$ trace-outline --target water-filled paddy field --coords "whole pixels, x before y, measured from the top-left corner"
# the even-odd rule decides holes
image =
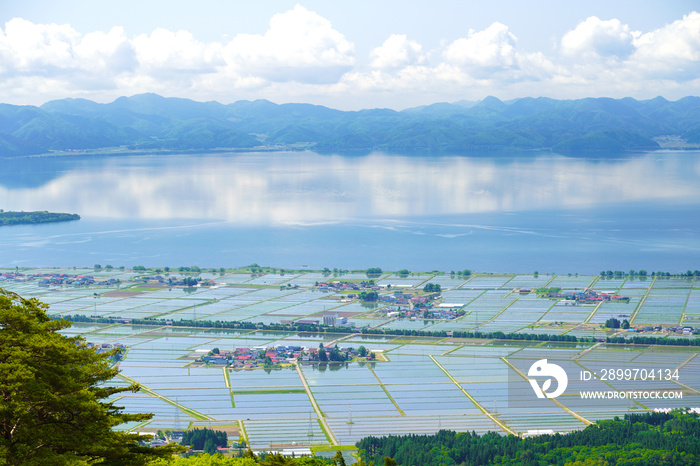
[[[124,344],[127,348],[115,385],[136,381],[145,388],[137,393],[120,394],[117,404],[129,412],[152,412],[155,418],[143,424],[121,427],[142,432],[200,426],[234,429],[257,450],[281,444],[315,445],[352,444],[364,436],[435,432],[440,429],[524,434],[536,430],[570,431],[584,428],[588,423],[633,412],[700,405],[700,348],[602,343],[598,341],[574,342],[500,340],[360,334],[362,327],[397,330],[470,331],[603,337],[628,333],[601,327],[608,318],[626,316],[633,326],[692,326],[700,316],[700,284],[691,278],[605,279],[597,276],[543,275],[477,275],[470,277],[428,274],[400,277],[386,273],[376,279],[381,294],[422,289],[428,282],[442,285],[442,302],[459,303],[465,314],[454,320],[399,319],[381,314],[388,302],[369,307],[344,295],[320,291],[314,284],[330,278],[318,273],[293,273],[282,275],[212,274],[217,286],[191,289],[146,285],[131,271],[101,272],[67,269],[61,273],[91,275],[99,281],[117,277],[121,283],[105,286],[39,286],[38,281],[2,281],[2,288],[48,303],[50,315],[79,315],[118,318],[156,318],[155,326],[120,323],[77,322],[63,333],[82,336],[94,344]],[[334,364],[295,362],[280,368],[265,367],[244,369],[203,365],[196,360],[214,348],[225,350],[290,346],[316,348],[320,345],[357,348],[361,345],[382,356],[371,362],[364,359]],[[613,392],[629,388],[629,380],[585,380],[582,374],[618,367],[655,371],[678,370],[678,378],[651,378],[635,388],[682,392],[682,399],[582,399],[579,393],[585,390]],[[321,319],[326,312],[346,316],[356,329],[323,333],[177,326],[180,319],[203,321],[244,321],[269,325],[284,320]],[[545,359],[557,364],[570,374],[566,393],[555,399],[538,400],[534,395],[526,373],[533,361]],[[591,289],[629,296],[629,303],[613,302],[572,305],[519,290],[553,286],[572,291]],[[651,331],[644,335],[661,337],[668,334]],[[367,279],[358,273],[350,279]],[[329,277],[341,281],[348,276]]]

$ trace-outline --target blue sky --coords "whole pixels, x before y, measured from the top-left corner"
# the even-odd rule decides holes
[[[582,2],[493,0],[489,2],[463,1],[269,1],[261,2],[209,0],[199,1],[124,0],[0,1],[0,100],[9,104],[38,104],[54,99],[77,96],[106,103],[119,96],[146,92],[226,103],[238,100],[263,98],[278,102],[307,102],[345,109],[385,107],[398,109],[440,101],[479,100],[490,94],[505,100],[525,96],[563,98],[595,96],[650,98],[660,95],[672,100],[700,92],[700,9],[695,1],[590,1]]]

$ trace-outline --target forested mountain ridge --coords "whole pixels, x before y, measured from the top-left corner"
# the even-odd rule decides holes
[[[0,157],[47,153],[52,151],[87,150],[119,146],[134,150],[181,150],[307,148],[318,150],[388,150],[405,151],[464,152],[509,149],[541,149],[559,151],[613,151],[652,150],[661,147],[654,139],[665,136],[690,145],[700,143],[700,97],[688,97],[673,102],[660,97],[649,100],[594,98],[574,100],[558,100],[546,98],[525,98],[504,102],[494,97],[488,97],[478,102],[440,103],[398,111],[386,109],[342,111],[311,104],[276,104],[265,100],[241,101],[226,105],[216,102],[200,102],[179,98],[167,98],[154,94],[141,94],[130,97],[121,97],[110,103],[102,104],[83,99],[64,99],[49,102],[39,107],[0,104]]]

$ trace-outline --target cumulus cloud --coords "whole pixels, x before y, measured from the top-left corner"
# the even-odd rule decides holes
[[[114,27],[107,33],[96,31],[83,36],[68,25],[48,25],[36,24],[16,18],[6,23],[5,31],[0,30],[0,52],[5,73],[11,74],[52,76],[76,72],[92,73],[104,78],[106,72],[111,73],[133,70],[136,64],[134,51],[121,27]]]
[[[700,13],[694,11],[681,19],[661,28],[639,36],[634,43],[636,50],[632,58],[636,68],[648,72],[650,76],[678,80],[688,80],[697,79],[700,75]]]
[[[8,21],[0,32],[0,88],[11,90],[24,78],[25,89],[15,89],[14,95],[29,95],[38,91],[69,92],[71,96],[89,94],[96,89],[122,89],[123,94],[152,91],[174,94],[207,89],[214,98],[218,91],[232,89],[257,89],[273,83],[292,83],[321,84],[334,83],[355,65],[354,46],[327,19],[298,5],[291,10],[273,16],[265,34],[239,34],[227,43],[215,42],[203,43],[186,30],[172,31],[162,28],[131,38],[126,37],[122,27],[113,27],[109,32],[97,31],[82,34],[68,25],[38,24],[19,18]],[[40,83],[40,88],[27,89]]]
[[[205,44],[195,39],[191,33],[183,30],[175,32],[160,28],[155,30],[149,35],[142,34],[134,38],[132,42],[140,66],[150,72],[166,73],[175,71],[201,74],[215,72],[217,66],[223,65],[224,61],[221,56],[221,45],[217,43]]]
[[[354,45],[344,37],[342,33],[334,29],[330,21],[297,4],[293,10],[272,16],[269,28],[264,35],[252,34],[238,34],[225,48],[225,57],[229,65],[240,74],[256,75],[272,81],[280,82],[293,81],[324,83],[334,82],[355,64]]]
[[[386,105],[405,108],[407,100],[416,105],[435,101],[477,99],[489,94],[505,98],[539,95],[572,98],[595,95],[631,95],[637,97],[671,93],[670,98],[700,91],[700,13],[693,12],[670,24],[651,31],[635,31],[617,19],[603,19],[592,16],[575,25],[559,39],[556,49],[544,51],[523,50],[510,27],[496,21],[483,30],[471,30],[464,36],[429,49],[404,34],[390,34],[361,59],[356,56],[354,43],[321,15],[299,5],[271,17],[268,27],[256,34],[238,34],[227,40],[204,42],[187,30],[173,31],[161,28],[129,38],[119,25],[107,31],[80,32],[67,24],[38,24],[16,17],[0,28],[0,90],[7,101],[18,103],[40,103],[51,98],[84,97],[102,100],[145,91],[198,99],[233,100],[244,98],[265,98],[281,101],[307,101],[350,108]]]
[[[82,67],[89,70],[99,69],[114,73],[130,72],[134,70],[137,65],[137,57],[132,45],[126,38],[121,27],[115,27],[106,34],[99,31],[86,34],[81,42],[76,48],[78,54],[84,62]]]
[[[496,21],[486,29],[478,32],[470,30],[467,38],[460,38],[451,43],[445,51],[444,56],[448,62],[475,70],[476,72],[480,69],[486,72],[514,67],[517,63],[516,50],[517,38],[509,30],[507,26]]]
[[[422,50],[422,46],[418,43],[408,39],[406,35],[394,34],[387,38],[380,47],[373,49],[370,56],[372,60],[370,64],[373,68],[386,69],[398,69],[413,65],[420,65],[426,62],[426,56]]]
[[[569,56],[592,58],[590,57],[613,57],[621,59],[626,58],[634,52],[634,40],[640,33],[636,31],[631,31],[628,25],[621,23],[618,19],[604,20],[591,16],[564,35],[561,41],[562,52]]]
[[[40,70],[47,72],[54,72],[58,70],[74,68],[76,65],[73,53],[74,46],[80,39],[80,34],[68,25],[37,25],[20,18],[16,18],[6,23],[5,30],[0,32],[0,49],[4,58],[3,62],[6,70],[21,73],[30,73]]]
[[[600,93],[601,88],[606,87],[610,93],[648,92],[653,88],[657,89],[654,94],[663,94],[665,90],[677,93],[684,83],[696,82],[695,93],[700,75],[700,13],[693,12],[672,23],[648,32],[634,31],[617,19],[603,20],[591,16],[562,37],[560,50],[564,57],[573,57],[577,60],[570,67],[570,82],[575,82]],[[684,94],[693,93],[693,89],[689,88]]]

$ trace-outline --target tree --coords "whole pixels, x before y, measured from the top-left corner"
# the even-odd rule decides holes
[[[341,352],[336,344],[331,350],[328,356],[329,361],[340,362],[347,360],[345,354]]]
[[[427,293],[440,293],[441,291],[441,285],[433,283],[429,283],[424,286],[423,291]]]
[[[375,291],[371,291],[367,292],[365,291],[361,291],[358,296],[358,298],[362,301],[371,302],[375,302],[377,301],[379,296],[377,292]]]
[[[358,352],[359,356],[364,357],[366,356],[368,352],[366,348],[362,345],[358,348]]]
[[[207,428],[196,428],[194,429],[185,431],[183,434],[183,438],[182,443],[186,445],[190,445],[193,450],[203,450],[208,453],[215,453],[218,446],[225,447],[229,441],[226,433],[222,431],[217,431]]]
[[[605,327],[615,329],[620,328],[620,324],[621,324],[619,320],[615,318],[611,318],[605,321]]]
[[[319,354],[319,361],[326,362],[328,361],[328,357],[327,353],[323,347],[321,346],[319,349],[318,356]]]
[[[150,437],[112,430],[114,426],[133,421],[141,422],[152,418],[153,414],[124,414],[121,407],[104,400],[116,393],[139,390],[137,385],[117,388],[103,384],[116,376],[118,370],[110,365],[115,352],[99,354],[85,345],[82,337],[66,337],[57,332],[72,325],[68,320],[51,320],[46,313],[48,306],[34,299],[26,300],[13,293],[0,289],[0,464],[18,465],[83,464],[90,462],[111,465],[144,465],[153,458],[171,456],[173,451],[168,448],[155,449],[141,446],[139,442]]]
[[[346,466],[346,463],[344,459],[343,455],[341,451],[336,451],[336,453],[332,460],[332,464],[342,466]]]
[[[217,448],[214,444],[214,442],[211,438],[207,438],[204,444],[203,449],[204,453],[212,454],[217,452]]]
[[[185,286],[192,287],[196,286],[200,280],[199,278],[191,277],[186,277],[183,279],[183,283]]]

